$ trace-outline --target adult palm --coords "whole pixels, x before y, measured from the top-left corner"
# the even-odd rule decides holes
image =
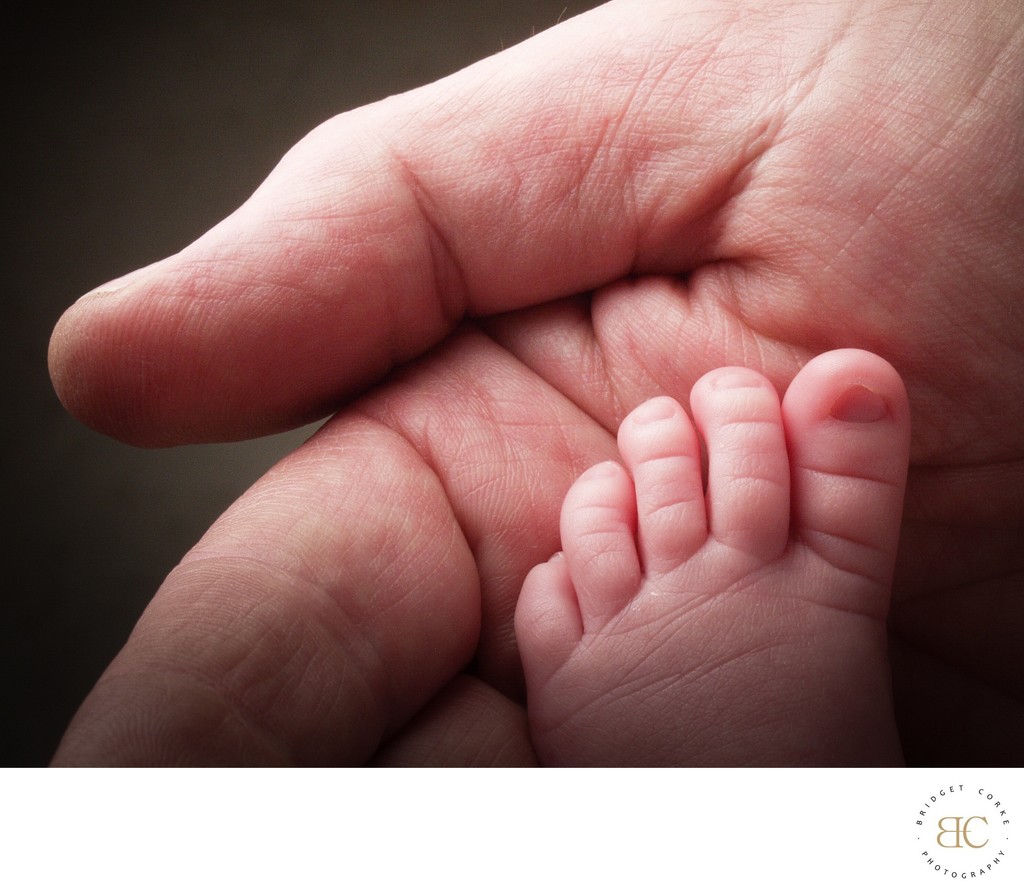
[[[353,398],[320,432],[242,496],[169,577],[126,646],[78,713],[57,755],[57,762],[529,762],[511,613],[525,571],[557,548],[557,509],[569,482],[589,462],[612,455],[615,425],[638,402],[659,392],[682,396],[709,367],[735,362],[757,367],[782,388],[810,355],[840,346],[869,348],[895,363],[908,384],[914,420],[912,467],[892,617],[895,701],[910,762],[999,763],[1015,758],[1024,728],[1024,676],[1012,650],[1024,627],[1019,595],[1024,572],[1024,329],[1019,302],[1024,284],[1024,12],[1016,2],[764,4],[618,0],[436,84],[329,121],[303,140],[241,209],[181,253],[102,289],[72,307],[55,331],[50,356],[55,385],[70,410],[95,427],[139,444],[247,437],[311,420]]]

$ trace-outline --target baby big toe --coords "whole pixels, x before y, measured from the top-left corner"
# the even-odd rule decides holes
[[[860,350],[840,350],[821,355],[806,365],[792,382],[782,403],[791,461],[794,530],[797,537],[833,566],[880,583],[882,591],[888,592],[897,545],[909,454],[910,424],[906,390],[896,370],[881,358]],[[877,612],[884,613],[884,603]]]

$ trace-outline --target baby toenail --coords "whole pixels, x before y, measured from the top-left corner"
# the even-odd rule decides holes
[[[633,411],[632,420],[639,424],[646,424],[664,420],[673,417],[676,412],[674,401],[666,398],[655,399],[646,402]]]
[[[756,373],[747,369],[731,369],[723,371],[714,377],[712,385],[717,390],[740,388],[759,388],[764,386],[764,379]]]
[[[888,406],[884,398],[867,388],[860,385],[855,385],[847,390],[834,402],[830,413],[832,417],[840,421],[865,423],[878,421],[888,416]]]

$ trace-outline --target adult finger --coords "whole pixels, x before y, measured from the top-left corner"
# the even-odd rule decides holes
[[[123,649],[80,708],[54,760],[58,765],[212,764],[350,764],[364,761],[470,660],[480,629],[478,583],[472,556],[436,477],[402,438],[376,422],[352,414],[336,420],[257,483],[211,529],[167,579]]]
[[[331,119],[299,143],[243,207],[180,253],[92,292],[67,311],[52,337],[50,361],[55,388],[70,411],[95,428],[131,442],[150,445],[253,436],[311,420],[443,337],[464,316],[502,311],[582,291],[629,273],[684,269],[716,252],[710,213],[729,200],[742,173],[764,147],[764,136],[799,58],[832,32],[834,11],[799,16],[799,39],[771,48],[759,65],[734,65],[764,15],[783,34],[788,8],[743,13],[743,28],[728,2],[706,12],[675,2],[618,0],[440,82]]]
[[[363,763],[432,702],[441,709],[441,724],[458,721],[487,752],[487,721],[475,726],[479,708],[521,737],[521,713],[513,709],[521,681],[512,635],[511,610],[526,570],[558,544],[555,520],[564,488],[586,463],[614,447],[609,433],[484,336],[470,330],[457,336],[405,374],[335,419],[264,477],[227,512],[170,575],[121,652],[81,707],[56,757],[57,764]],[[464,697],[435,699],[469,663],[489,685],[468,714]],[[430,741],[445,749],[429,711],[389,751],[391,760]],[[500,759],[527,759],[529,749],[522,739]]]

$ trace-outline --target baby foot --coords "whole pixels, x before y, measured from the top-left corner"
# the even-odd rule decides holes
[[[605,462],[584,473],[565,496],[561,524],[563,553],[530,571],[517,606],[516,628],[526,679],[531,733],[544,764],[681,765],[870,765],[902,762],[890,695],[885,628],[909,453],[909,412],[904,387],[895,369],[871,353],[842,349],[814,358],[793,380],[782,403],[767,380],[751,370],[727,367],[705,375],[691,391],[691,409],[709,455],[705,491],[698,436],[681,406],[666,396],[647,401],[625,419],[617,436],[624,464]]]

